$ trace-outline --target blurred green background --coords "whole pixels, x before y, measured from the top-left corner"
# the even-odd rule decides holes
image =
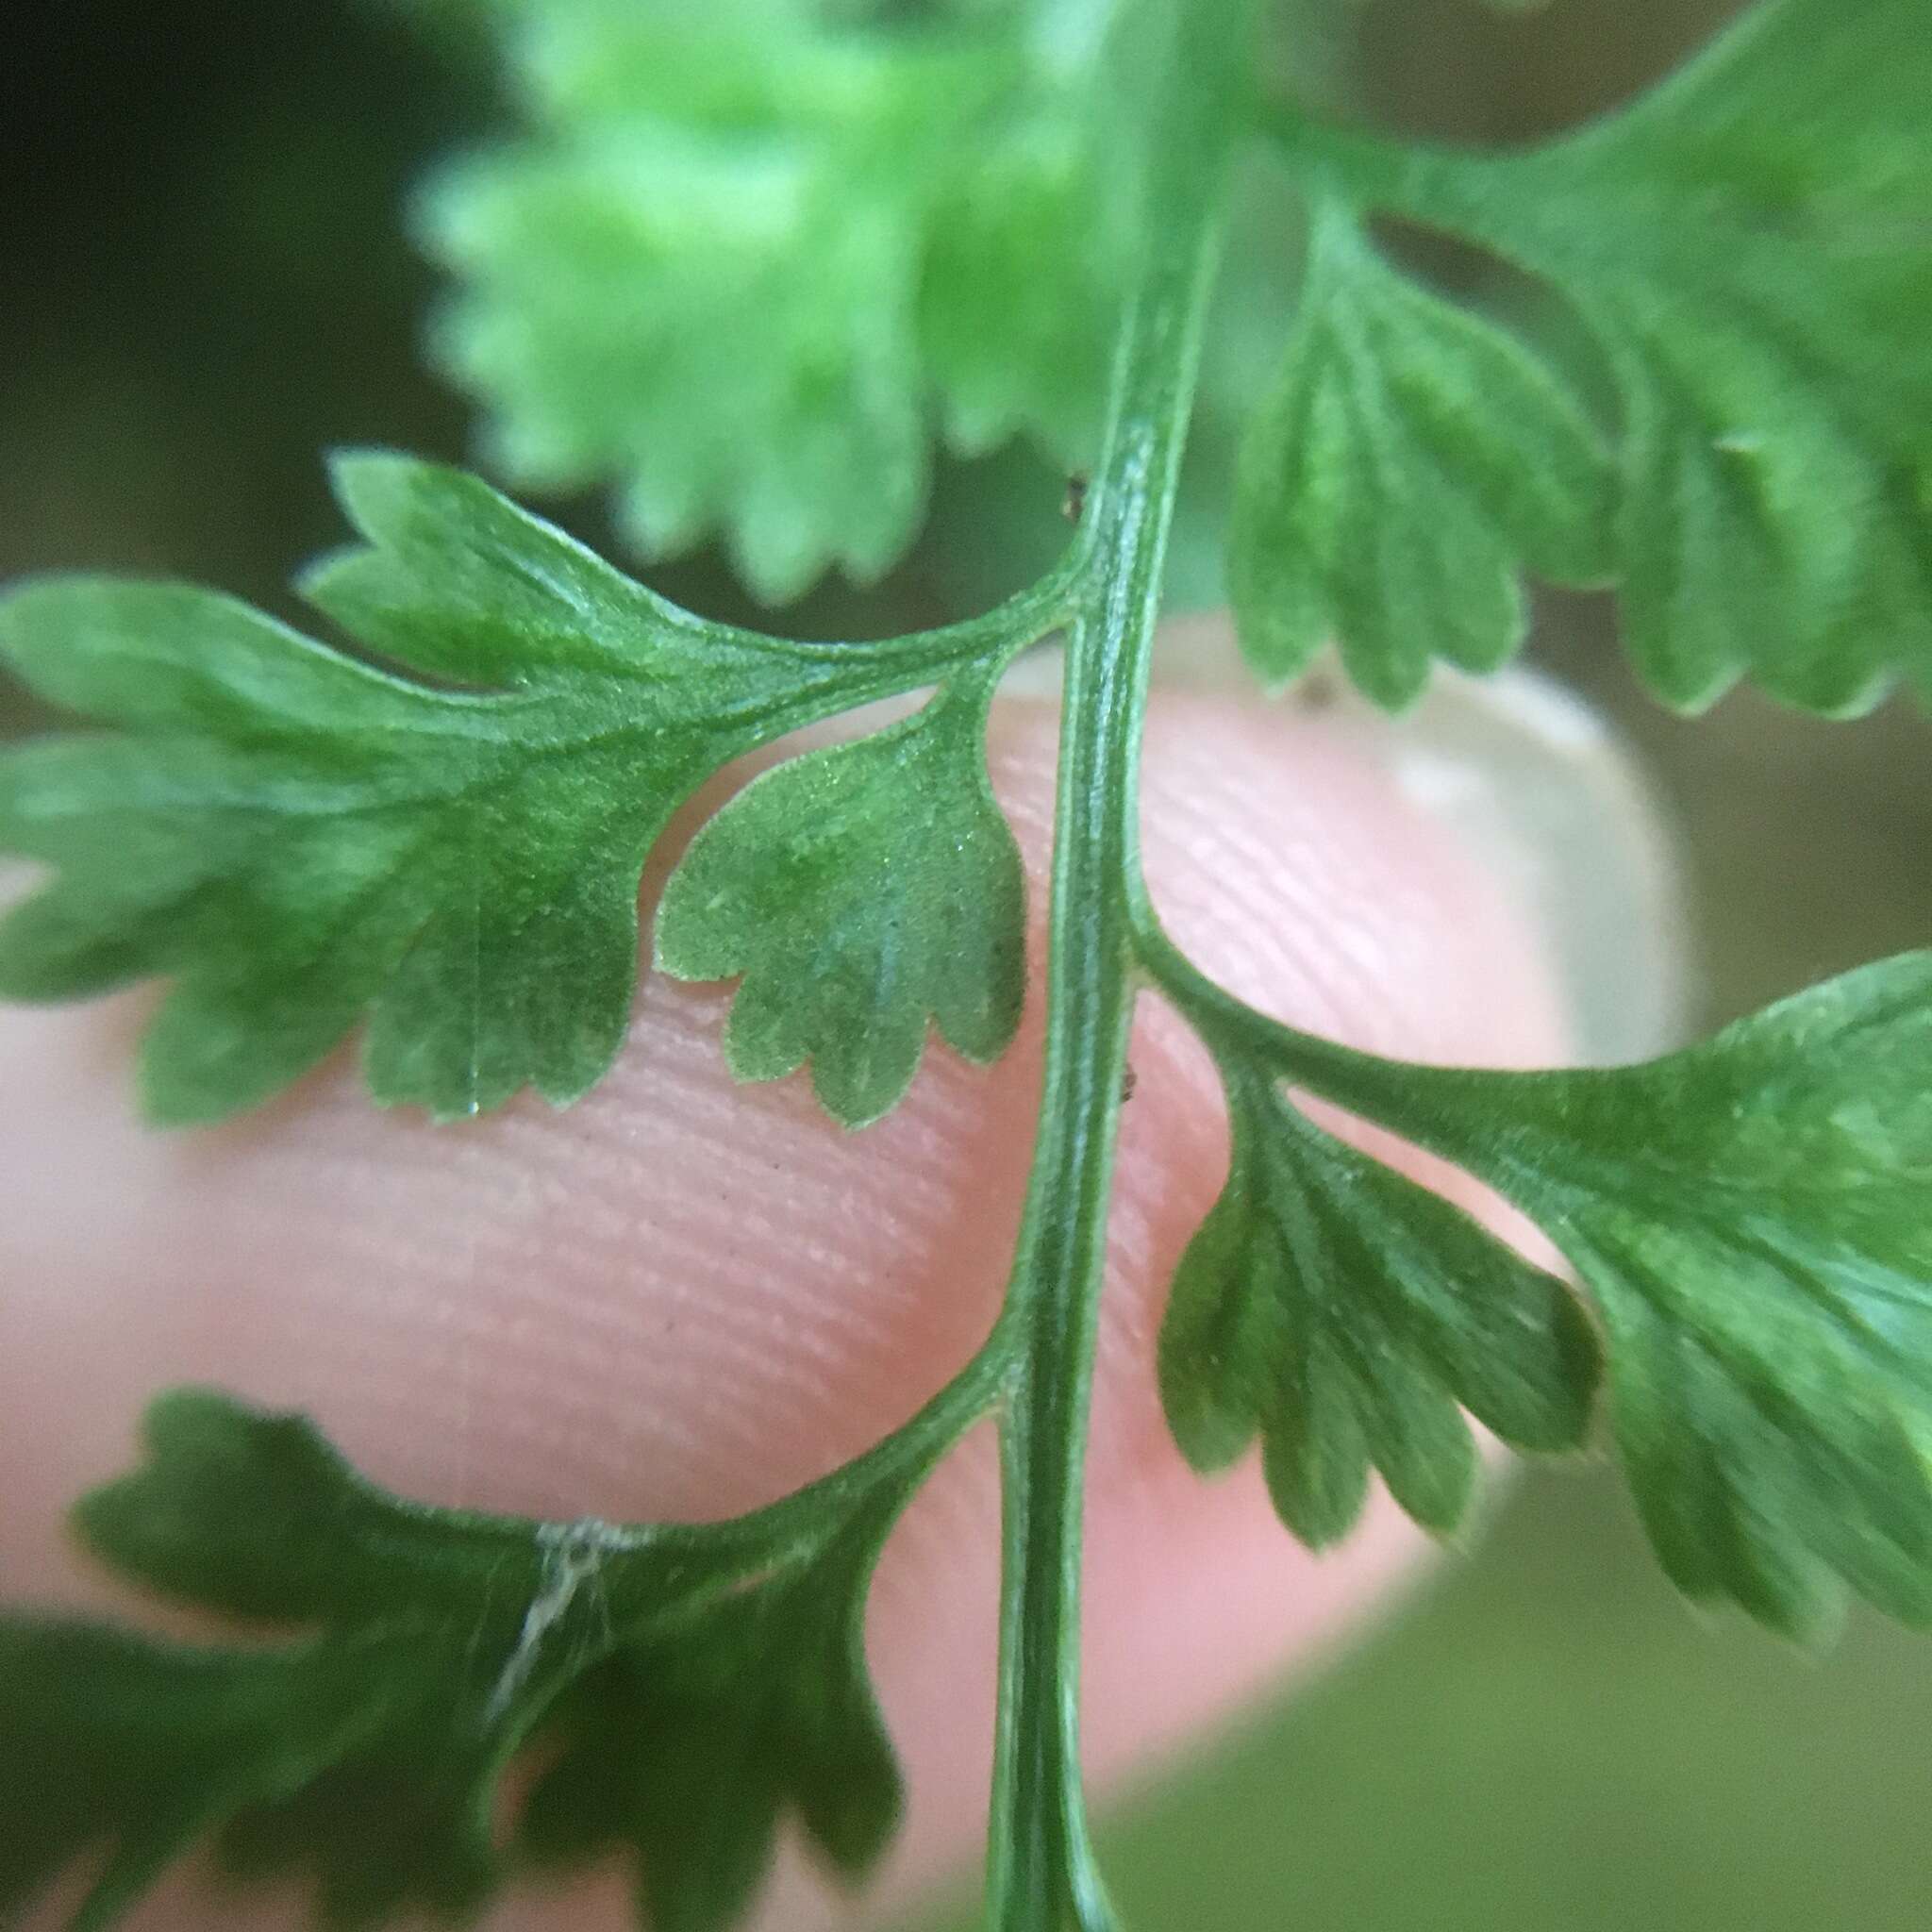
[[[1607,1480],[1576,1474],[1524,1481],[1470,1559],[1456,1562],[1370,1644],[1186,1771],[1110,1813],[1105,1847],[1121,1903],[1140,1932],[1920,1932],[1932,1924],[1932,1649],[1861,1619],[1829,1657],[1807,1660],[1732,1623],[1700,1624],[1660,1584]],[[424,159],[491,123],[491,77],[446,7],[350,0],[276,8],[255,0],[73,0],[9,27],[0,104],[0,574],[83,565],[200,577],[287,610],[286,572],[339,534],[315,457],[322,445],[370,439],[459,457],[467,413],[412,355],[431,279],[403,240],[397,212]],[[1898,706],[1854,725],[1819,725],[1736,697],[1695,724],[1663,716],[1636,696],[1615,656],[1611,612],[1599,601],[1546,603],[1538,653],[1623,723],[1682,826],[1708,1019],[1722,1018],[1874,954],[1925,942],[1932,924],[1932,804],[1922,725]],[[1724,0],[1566,0],[1506,20],[1461,0],[1389,0],[1354,8],[1332,84],[1392,121],[1449,136],[1507,140],[1562,125],[1640,85],[1725,14]],[[829,591],[814,615],[867,623],[944,608],[962,577],[958,558],[929,542],[887,596],[861,609]],[[730,589],[700,561],[660,580],[693,600],[730,605]],[[1014,484],[1050,509],[1055,479],[1025,473]],[[0,688],[0,730],[29,723],[21,700]],[[955,506],[978,500],[984,477],[949,485]],[[589,510],[570,520],[594,541],[602,526]]]

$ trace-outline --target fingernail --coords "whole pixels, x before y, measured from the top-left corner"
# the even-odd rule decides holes
[[[1423,703],[1398,723],[1377,720],[1390,767],[1405,792],[1482,852],[1545,937],[1569,1005],[1579,1060],[1612,1065],[1652,1057],[1684,1041],[1694,999],[1685,879],[1678,841],[1649,780],[1625,744],[1579,695],[1540,673],[1512,667],[1483,679],[1440,671]]]
[[[1577,1058],[1586,1063],[1612,1064],[1651,1057],[1683,1041],[1693,1008],[1694,977],[1680,842],[1645,773],[1615,732],[1579,695],[1540,673],[1514,667],[1481,679],[1438,668],[1424,699],[1392,721],[1355,692],[1336,664],[1325,661],[1277,703],[1316,706],[1389,769],[1407,796],[1477,849],[1546,939],[1571,1013]],[[1154,675],[1164,686],[1254,689],[1224,615],[1183,619],[1162,625]]]

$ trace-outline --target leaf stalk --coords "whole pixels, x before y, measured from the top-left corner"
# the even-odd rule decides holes
[[[1084,513],[1080,596],[1068,632],[1046,965],[1046,1040],[1039,1135],[1001,1330],[1018,1338],[1001,1432],[1005,1511],[998,1711],[986,1917],[996,1932],[1110,1932],[1116,1923],[1092,1855],[1080,1774],[1078,1697],[1083,1472],[1122,1090],[1137,985],[1128,895],[1138,874],[1138,761],[1170,525],[1199,366],[1206,309],[1219,251],[1229,90],[1238,83],[1240,25],[1199,6],[1170,8],[1166,94],[1151,141],[1149,254],[1120,328],[1107,438]]]

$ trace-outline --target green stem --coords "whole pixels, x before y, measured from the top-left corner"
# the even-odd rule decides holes
[[[1198,369],[1203,321],[1216,249],[1225,144],[1217,132],[1240,33],[1210,7],[1180,9],[1150,178],[1152,254],[1122,327],[1108,441],[1087,508],[1086,581],[1070,628],[1063,701],[1046,976],[1047,1029],[1040,1133],[1001,1332],[1018,1341],[1002,1431],[1004,1521],[1000,1693],[989,1857],[989,1921],[1000,1932],[1105,1932],[1114,1924],[1090,1844],[1078,1758],[1078,1672],[1083,1465],[1121,1094],[1136,986],[1127,889],[1138,874],[1138,755],[1172,509]]]
[[[1362,213],[1373,210],[1399,216],[1480,243],[1535,272],[1536,262],[1523,253],[1525,225],[1545,198],[1538,190],[1514,178],[1525,163],[1519,155],[1461,148],[1409,139],[1397,140],[1277,103],[1257,109],[1257,124],[1307,195],[1338,197]],[[1498,206],[1508,208],[1510,220],[1500,226],[1492,218]],[[1569,220],[1566,208],[1556,219]]]
[[[1507,1192],[1511,1176],[1532,1186],[1535,1174],[1515,1162],[1507,1134],[1491,1144],[1472,1141],[1465,1125],[1470,1087],[1490,1092],[1512,1081],[1530,1091],[1561,1074],[1422,1064],[1379,1057],[1291,1026],[1256,1010],[1215,982],[1177,947],[1159,923],[1142,886],[1136,884],[1130,912],[1136,958],[1149,977],[1181,1012],[1224,1067],[1259,1063],[1274,1080],[1289,1082],[1467,1168]]]

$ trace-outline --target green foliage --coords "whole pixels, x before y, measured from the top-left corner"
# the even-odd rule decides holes
[[[229,600],[184,587],[82,579],[27,583],[0,603],[0,653],[44,698],[116,728],[17,748],[0,763],[0,844],[59,868],[58,880],[0,925],[0,991],[16,999],[81,996],[155,974],[175,981],[142,1051],[142,1097],[158,1121],[209,1121],[258,1102],[317,1063],[367,1013],[366,1070],[376,1097],[458,1117],[496,1106],[526,1085],[564,1104],[600,1078],[623,1040],[637,974],[639,876],[645,855],[679,805],[720,765],[792,726],[916,683],[950,659],[937,650],[793,644],[692,620],[465,475],[386,455],[360,455],[336,464],[341,501],[368,543],[308,573],[305,594],[384,664],[323,646]]]
[[[1645,1524],[1669,1574],[1693,1599],[1730,1599],[1758,1620],[1797,1636],[1826,1628],[1847,1588],[1908,1624],[1932,1624],[1932,953],[1877,963],[1784,1002],[1701,1044],[1640,1067],[1539,1074],[1477,1073],[1394,1065],[1283,1035],[1250,1015],[1235,1021],[1249,1063],[1308,1086],[1465,1167],[1527,1212],[1566,1254],[1600,1315],[1607,1341],[1611,1423]],[[1364,1246],[1391,1240],[1372,1208],[1350,1204],[1348,1218]]]
[[[159,1399],[148,1417],[149,1465],[83,1501],[75,1520],[90,1547],[125,1577],[203,1608],[297,1628],[286,1641],[224,1649],[158,1642],[88,1624],[20,1618],[0,1625],[0,1908],[9,1917],[79,1854],[105,1852],[103,1866],[70,1924],[78,1932],[111,1924],[175,1857],[207,1837],[235,1877],[306,1877],[327,1926],[373,1926],[407,1910],[465,1915],[483,1904],[506,1875],[493,1818],[505,1770],[519,1747],[541,1731],[559,1747],[519,1820],[508,1862],[625,1845],[638,1854],[641,1890],[658,1932],[722,1932],[766,1869],[779,1816],[792,1809],[838,1870],[862,1872],[885,1846],[898,1814],[898,1778],[864,1670],[859,1614],[886,1518],[858,1519],[804,1547],[746,1537],[739,1524],[710,1530],[522,1522],[407,1506],[366,1486],[306,1423],[191,1390]]]
[[[816,0],[555,0],[508,8],[509,66],[532,125],[525,137],[454,164],[429,185],[421,222],[431,249],[463,278],[436,338],[445,365],[491,406],[491,453],[522,484],[552,490],[617,479],[625,525],[650,555],[671,553],[721,527],[747,581],[770,601],[796,594],[834,560],[861,580],[875,577],[906,550],[924,508],[934,403],[957,446],[976,453],[1024,428],[1064,454],[1091,455],[1097,430],[1109,307],[1130,239],[1119,147],[1137,134],[1114,34],[1125,0],[948,5],[918,23],[868,21]]]
[[[1610,468],[1601,439],[1578,401],[1511,335],[1427,291],[1379,257],[1343,203],[1327,201],[1314,222],[1305,293],[1278,382],[1256,418],[1244,448],[1234,527],[1231,588],[1248,656],[1274,684],[1293,677],[1333,639],[1355,683],[1382,704],[1399,708],[1422,693],[1436,656],[1475,673],[1492,671],[1521,644],[1528,617],[1518,571],[1524,561],[1553,580],[1586,584],[1606,575]]]
[[[701,1632],[677,1632],[662,1642],[627,1644],[578,1683],[558,1713],[564,1751],[534,1788],[523,1824],[521,1849],[536,1863],[571,1868],[622,1848],[637,1860],[641,1923],[656,1932],[722,1932],[750,1905],[768,1867],[777,1825],[791,1813],[833,1874],[847,1881],[862,1880],[889,1846],[898,1823],[903,1792],[896,1762],[864,1666],[861,1610],[876,1541],[858,1538],[808,1568],[730,1597],[708,1613]]]
[[[1630,650],[1648,685],[1674,706],[1701,708],[1745,674],[1789,703],[1829,713],[1865,708],[1901,668],[1932,689],[1932,146],[1923,134],[1932,54],[1919,0],[1769,0],[1677,76],[1623,113],[1533,150],[1498,156],[1408,148],[1297,124],[1283,130],[1292,150],[1329,192],[1465,238],[1556,287],[1586,324],[1597,356],[1578,369],[1405,289],[1334,220],[1322,228],[1326,315],[1305,318],[1273,401],[1251,433],[1234,578],[1242,625],[1259,670],[1277,681],[1304,662],[1324,617],[1341,623],[1352,670],[1374,696],[1399,703],[1416,692],[1424,651],[1486,667],[1514,647],[1521,615],[1496,580],[1506,558],[1564,581],[1595,576],[1605,556],[1620,587]],[[1573,421],[1607,385],[1612,479],[1607,506],[1587,470]],[[1510,464],[1554,466],[1537,491],[1507,477]],[[1465,546],[1468,578],[1444,585],[1452,545]],[[1283,436],[1306,423],[1319,440],[1311,451],[1284,446]],[[1312,505],[1289,491],[1325,462]],[[1427,620],[1429,598],[1447,603],[1448,622]]]
[[[988,687],[982,679],[972,691],[946,691],[908,719],[855,742],[809,753],[760,776],[702,829],[670,880],[655,934],[658,966],[683,979],[743,978],[724,1038],[728,1063],[741,1079],[775,1079],[811,1058],[815,1091],[829,1113],[851,1128],[867,1124],[893,1108],[914,1078],[930,1017],[955,1050],[978,1062],[997,1058],[1016,1032],[1024,991],[1024,889],[1018,849],[987,783],[983,744]]]
[[[1562,1284],[1516,1257],[1447,1203],[1324,1133],[1235,1058],[1227,1066],[1234,1143],[1228,1182],[1177,1269],[1160,1349],[1162,1400],[1183,1451],[1203,1471],[1226,1466],[1262,1432],[1267,1483],[1285,1524],[1311,1548],[1332,1546],[1357,1524],[1373,1463],[1408,1515],[1436,1533],[1452,1532],[1464,1518],[1475,1477],[1475,1451],[1458,1404],[1509,1443],[1541,1453],[1577,1448],[1588,1424],[1598,1371],[1598,1347],[1581,1307]]]
[[[1613,1421],[1644,1519],[1672,1578],[1691,1597],[1731,1597],[1763,1621],[1801,1633],[1829,1616],[1841,1583],[1907,1623],[1932,1623],[1932,954],[1873,966],[1785,1003],[1702,1045],[1644,1069],[1491,1081],[1491,1105],[1511,1107],[1508,1155],[1487,1151],[1482,1163],[1562,1244],[1602,1311],[1609,1340]]]
[[[1105,310],[1123,299],[1108,426],[1072,553],[987,618],[867,645],[791,642],[695,619],[463,475],[389,455],[344,458],[338,489],[364,542],[302,580],[341,647],[196,589],[82,579],[29,583],[0,600],[0,653],[42,697],[96,724],[0,760],[0,844],[54,871],[0,928],[0,994],[65,999],[154,977],[173,984],[143,1048],[143,1097],[162,1121],[220,1119],[294,1080],[362,1021],[375,1094],[458,1117],[531,1088],[561,1104],[586,1091],[618,1051],[636,982],[641,868],[675,812],[724,766],[808,724],[934,687],[895,724],[766,773],[699,830],[667,889],[655,951],[675,975],[740,979],[724,1048],[742,1077],[811,1071],[830,1112],[862,1125],[907,1091],[931,1026],[976,1060],[1012,1039],[1024,990],[1023,881],[984,768],[986,706],[1005,663],[1054,629],[1068,640],[1038,1140],[1004,1312],[971,1364],[866,1457],[756,1516],[708,1527],[516,1523],[404,1504],[363,1484],[306,1424],[191,1391],[153,1409],[150,1466],[82,1505],[81,1534],[123,1576],[203,1608],[280,1626],[259,1644],[171,1645],[46,1617],[0,1621],[0,1913],[12,1913],[75,1857],[106,1853],[76,1925],[105,1927],[193,1840],[241,1874],[308,1872],[329,1924],[475,1908],[512,1864],[631,1849],[658,1932],[719,1932],[753,1894],[781,1816],[794,1812],[837,1872],[861,1874],[891,1833],[899,1788],[860,1653],[866,1581],[891,1519],[960,1431],[998,1409],[1008,1502],[991,1891],[1001,1932],[1111,1932],[1077,1786],[1078,1482],[1126,1041],[1143,972],[1197,1024],[1224,1073],[1234,1126],[1229,1181],[1184,1259],[1161,1347],[1162,1395],[1186,1453],[1217,1467],[1258,1436],[1280,1514],[1317,1546],[1355,1524],[1373,1472],[1432,1530],[1462,1520],[1475,1464],[1464,1409],[1522,1448],[1557,1453],[1586,1438],[1598,1377],[1649,1534],[1679,1586],[1802,1634],[1852,1591],[1913,1624],[1932,1607],[1932,955],[1874,966],[1646,1067],[1531,1074],[1402,1066],[1284,1030],[1220,993],[1158,933],[1138,875],[1135,759],[1223,211],[1237,201],[1237,139],[1265,121],[1308,215],[1307,287],[1241,461],[1231,572],[1248,651],[1279,682],[1334,628],[1355,679],[1391,707],[1418,694],[1435,658],[1489,669],[1520,640],[1519,571],[1622,585],[1639,667],[1666,700],[1702,704],[1741,674],[1802,706],[1854,709],[1903,668],[1932,685],[1932,47],[1916,0],[1772,0],[1647,102],[1531,152],[1493,157],[1406,147],[1261,108],[1249,12],[1178,0],[983,0],[893,8],[778,0],[498,0],[534,131],[441,177],[426,225],[468,280],[443,325],[450,360],[496,403],[495,453],[546,487],[619,477],[630,524],[660,550],[724,527],[756,589],[782,596],[834,560],[871,575],[904,549],[924,496],[930,413],[970,450],[1025,429],[1064,450],[1089,441]],[[1308,1120],[1285,1089],[1311,1092],[1454,1160],[1538,1221],[1574,1268],[1580,1297]],[[1384,214],[1462,236],[1546,283],[1576,324],[1557,349],[1427,291],[1368,225]],[[1244,350],[1281,291],[1279,256],[1240,259],[1221,321]],[[507,1762],[540,1734],[556,1747],[501,1851],[492,1822]]]

